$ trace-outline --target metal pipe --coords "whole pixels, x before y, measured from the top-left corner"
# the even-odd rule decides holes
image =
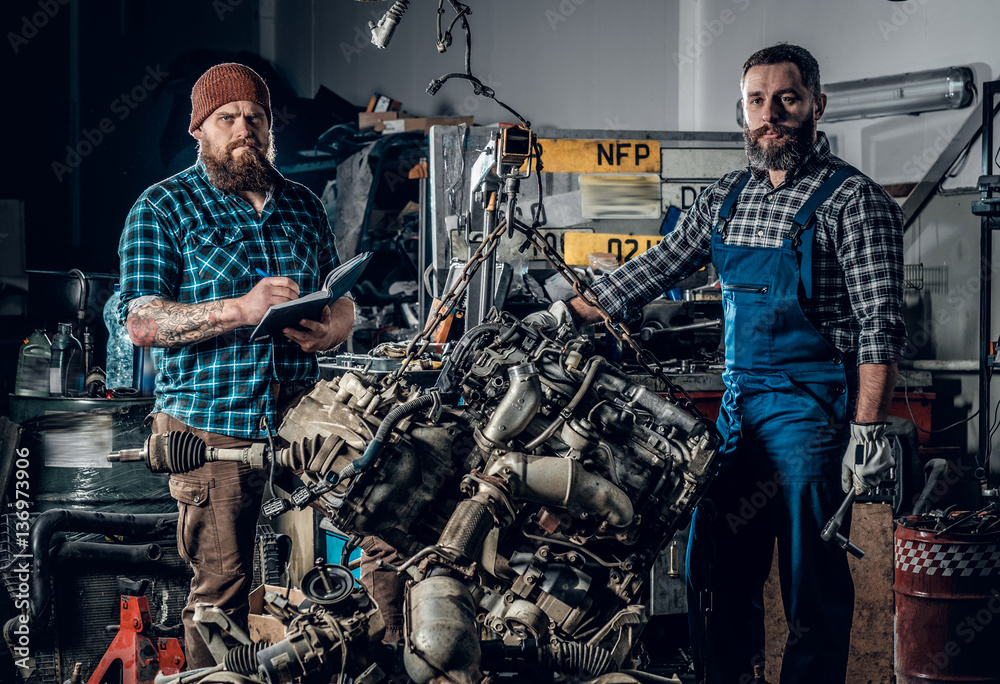
[[[523,431],[531,422],[540,409],[542,398],[541,385],[536,367],[531,362],[510,367],[508,373],[510,380],[508,391],[502,399],[482,432],[483,436],[493,444],[505,444]]]
[[[163,550],[159,544],[118,544],[103,542],[72,542],[68,541],[57,544],[50,549],[49,555],[50,559],[61,563],[70,560],[99,560],[117,563],[145,563],[158,561],[162,558]]]
[[[596,381],[596,385],[612,393],[618,394],[630,404],[634,404],[655,416],[660,424],[677,428],[685,433],[686,437],[697,437],[705,432],[705,426],[695,417],[651,391],[635,383],[613,366],[606,366],[606,370]]]
[[[469,589],[457,579],[442,575],[430,577],[413,585],[407,595],[405,603],[408,629],[403,659],[407,674],[418,684],[426,684],[434,680],[446,681],[456,684],[476,684],[483,678],[479,666],[481,652],[478,636],[475,603]]]
[[[558,417],[537,437],[524,447],[524,451],[530,452],[548,440],[565,421],[564,414],[571,414],[589,390],[600,369],[606,364],[602,357],[594,356],[588,363],[586,374],[576,393]]]
[[[856,496],[856,490],[852,487],[836,512],[826,524],[821,532],[821,539],[826,542],[835,541],[843,548],[856,557],[860,559],[865,555],[865,552],[854,544],[846,537],[838,532],[841,527],[845,516],[852,506]]]
[[[594,515],[616,527],[625,527],[632,523],[634,515],[632,503],[626,494],[614,484],[603,478],[584,469],[578,460],[555,457],[535,457],[521,453],[513,452],[505,455],[496,461],[488,471],[488,475],[501,475],[507,478],[513,498],[564,507],[568,507]]]
[[[427,322],[429,305],[424,277],[428,267],[428,247],[431,243],[428,236],[429,184],[428,173],[425,169],[418,181],[419,212],[418,217],[418,256],[417,260],[418,266],[418,315],[421,329]],[[426,157],[421,157],[418,164],[427,167],[429,162]],[[436,273],[433,277],[436,279]]]
[[[925,485],[914,504],[912,512],[913,515],[922,515],[928,512],[934,502],[933,498],[934,492],[938,485],[943,482],[949,470],[949,463],[944,459],[936,458],[938,459],[931,459],[926,463],[924,468],[925,474]]]
[[[991,389],[990,384],[995,359],[991,353],[992,329],[992,267],[994,262],[992,217],[981,216],[979,265],[980,269],[979,392],[979,405],[980,409],[978,455],[990,454],[991,422],[988,418],[991,404]],[[993,116],[995,96],[1000,93],[1000,81],[983,83],[982,132],[982,176],[992,175],[993,165],[994,135]],[[975,471],[975,477],[979,480],[983,489],[990,489],[991,481],[991,461],[997,458],[992,455]],[[982,199],[987,199],[991,193],[988,187],[982,189]],[[983,460],[977,457],[977,465]]]
[[[647,326],[642,328],[639,335],[644,342],[665,335],[698,330],[709,329],[719,329],[722,325],[722,319],[714,319],[709,321],[669,327],[663,327]]]
[[[979,372],[979,361],[974,359],[968,360],[901,360],[898,368],[905,369],[947,372]]]

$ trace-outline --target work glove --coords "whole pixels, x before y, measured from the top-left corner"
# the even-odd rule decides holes
[[[538,326],[543,332],[551,333],[567,325],[571,335],[577,335],[578,331],[567,303],[562,300],[556,300],[546,310],[535,312],[528,315],[523,319],[523,324]]]
[[[853,487],[857,495],[863,495],[878,485],[895,463],[892,457],[890,444],[885,432],[890,423],[884,422],[862,423],[852,422],[850,440],[842,462],[842,488],[846,494]]]

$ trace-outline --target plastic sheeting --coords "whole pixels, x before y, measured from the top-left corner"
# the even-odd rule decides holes
[[[85,400],[56,398],[50,399],[13,397],[11,416],[24,427],[17,454],[30,462],[26,474],[28,498],[32,502],[31,511],[37,513],[56,508],[111,512],[156,513],[174,511],[176,505],[169,492],[167,475],[151,473],[142,462],[110,463],[106,457],[113,450],[141,447],[151,430],[142,424],[152,405],[153,398],[121,400]]]
[[[336,216],[334,227],[338,249],[341,260],[349,259],[356,254],[359,240],[364,226],[365,215],[370,189],[373,183],[373,176],[369,162],[369,157],[378,141],[369,144],[337,166],[337,193]]]

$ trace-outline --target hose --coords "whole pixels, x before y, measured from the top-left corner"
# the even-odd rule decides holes
[[[335,484],[352,477],[362,470],[375,460],[380,452],[384,441],[388,438],[396,424],[406,417],[434,405],[435,397],[430,394],[424,394],[405,403],[397,405],[391,409],[383,420],[374,437],[362,455],[350,463],[330,481]]]
[[[553,670],[566,674],[573,674],[589,680],[610,672],[613,668],[612,653],[602,648],[585,644],[572,642],[556,642],[550,646],[553,666]]]
[[[546,430],[524,447],[524,452],[530,452],[548,440],[565,421],[563,415],[570,415],[586,394],[604,363],[604,359],[600,357],[591,357],[585,377],[574,396],[556,419],[550,424]]]
[[[266,643],[240,644],[234,647],[227,652],[223,662],[226,671],[232,672],[246,676],[256,675],[258,670],[258,664],[256,658],[257,654],[270,645]]]
[[[49,558],[60,563],[71,560],[99,560],[114,563],[145,563],[158,561],[162,558],[163,550],[159,544],[118,544],[102,542],[63,542],[51,547],[49,554]]]
[[[458,558],[464,557],[471,560],[477,558],[481,550],[486,537],[494,526],[494,520],[486,501],[473,498],[460,501],[441,534],[439,539],[438,546],[453,553]]]
[[[136,536],[143,535],[158,535],[165,537],[175,533],[179,514],[118,514],[58,509],[44,512],[38,516],[30,530],[29,541],[32,557],[32,568],[29,597],[29,621],[33,629],[44,628],[47,624],[51,607],[51,570],[49,556],[52,536],[59,531],[89,532],[110,535]]]

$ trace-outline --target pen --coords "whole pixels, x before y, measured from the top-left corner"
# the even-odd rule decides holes
[[[259,268],[255,268],[256,272],[262,277],[265,278],[271,277],[267,272]]]

